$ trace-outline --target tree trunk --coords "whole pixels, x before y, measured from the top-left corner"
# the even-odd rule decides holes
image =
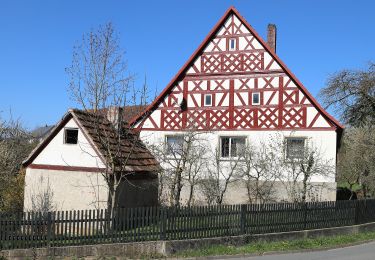
[[[190,188],[189,197],[187,204],[188,208],[189,207],[191,206],[192,198],[193,200],[194,188],[195,185],[194,184],[190,184]]]
[[[176,188],[175,193],[174,200],[175,198],[174,204],[176,207],[180,206],[180,198],[182,187],[182,169],[179,169],[177,172]]]

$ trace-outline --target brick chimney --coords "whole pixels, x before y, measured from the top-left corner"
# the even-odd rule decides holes
[[[116,129],[120,129],[119,128],[122,122],[123,110],[121,107],[113,106],[109,106],[107,110],[107,119],[113,124]]]
[[[267,33],[267,43],[270,48],[276,53],[276,36],[277,32],[276,25],[274,24],[268,24]]]

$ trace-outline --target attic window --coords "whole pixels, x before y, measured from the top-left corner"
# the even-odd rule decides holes
[[[260,105],[260,94],[259,92],[256,92],[252,93],[252,105]]]
[[[212,104],[212,95],[210,94],[206,94],[204,97],[204,106],[211,106]]]
[[[229,50],[234,51],[236,48],[236,39],[235,38],[231,38],[229,41]]]
[[[67,144],[77,144],[78,140],[78,129],[76,129],[66,128],[64,134],[64,143]]]

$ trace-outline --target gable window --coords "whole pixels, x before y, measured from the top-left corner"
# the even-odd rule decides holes
[[[165,146],[166,151],[165,151],[167,156],[181,156],[183,151],[183,147],[184,139],[183,135],[173,135],[169,136],[166,136],[166,148]]]
[[[236,39],[235,38],[231,38],[229,41],[229,50],[234,51],[236,48]]]
[[[252,93],[252,105],[260,105],[260,94],[259,92],[256,92]]]
[[[64,143],[67,144],[77,144],[78,142],[78,129],[68,128],[67,127],[64,131]]]
[[[295,159],[301,159],[304,157],[305,145],[306,138],[302,137],[287,137],[286,140],[286,159],[294,160]]]
[[[223,158],[238,157],[242,155],[244,151],[246,143],[246,137],[221,137],[220,139],[221,157]]]
[[[212,106],[212,95],[210,94],[205,94],[204,99],[204,106]]]

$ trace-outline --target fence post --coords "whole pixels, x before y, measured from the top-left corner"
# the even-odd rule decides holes
[[[246,217],[247,205],[245,204],[241,204],[240,217],[240,228],[241,234],[246,234]]]
[[[166,209],[165,207],[161,207],[160,218],[161,221],[159,222],[160,224],[160,240],[166,240],[166,232],[167,218]]]
[[[355,223],[356,225],[359,224],[359,216],[360,212],[359,211],[360,209],[359,204],[359,200],[355,200],[354,202],[355,206]]]
[[[304,230],[308,229],[307,228],[307,224],[308,208],[308,204],[305,200],[303,208],[304,212]]]
[[[52,221],[51,212],[48,212],[47,215],[47,247],[50,247],[51,243],[52,229]]]

